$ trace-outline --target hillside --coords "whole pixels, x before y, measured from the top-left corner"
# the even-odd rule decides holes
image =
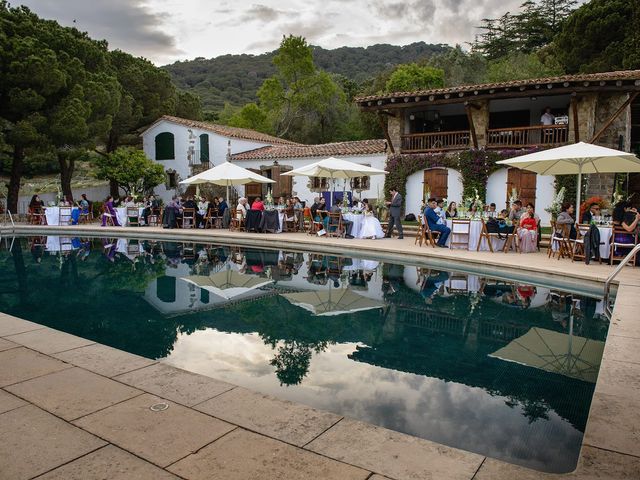
[[[162,67],[169,72],[173,80],[178,87],[196,94],[200,96],[205,110],[221,110],[226,102],[239,106],[257,100],[256,93],[263,81],[275,72],[272,62],[275,51],[259,55],[225,55],[210,59],[199,58],[189,61],[181,61]],[[313,46],[314,61],[317,66],[329,72],[343,75],[349,79],[359,83],[373,77],[384,69],[398,64],[414,62],[452,48],[446,45],[419,42],[404,46],[396,46],[385,44],[380,44],[367,47],[346,47],[330,50]]]

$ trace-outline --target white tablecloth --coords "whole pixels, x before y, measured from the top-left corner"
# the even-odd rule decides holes
[[[127,207],[119,207],[115,209],[118,222],[121,226],[125,226],[128,225],[128,219],[126,215],[126,213]],[[138,207],[140,221],[142,224],[142,218],[144,210],[144,207]]]
[[[600,245],[599,249],[600,257],[606,259],[610,257],[610,245],[612,238],[612,227],[608,226],[597,226],[600,233]],[[558,242],[553,242],[552,248],[553,252],[558,250]]]
[[[74,250],[72,239],[67,237],[48,236],[46,242],[46,251],[53,253],[60,252],[65,252]]]
[[[52,225],[57,226],[59,225],[59,219],[60,207],[55,206],[51,207],[45,207],[45,215],[48,225]],[[78,210],[78,207],[73,207],[72,210]]]
[[[482,229],[482,222],[478,220],[470,220],[468,240],[469,238],[468,250],[476,250]],[[466,240],[466,235],[456,234],[456,232],[466,232],[467,226],[465,225],[456,224],[454,229],[448,237],[447,246],[449,246],[452,239],[455,237],[455,242],[461,242]],[[492,240],[492,244],[494,251],[498,250],[504,246],[504,240],[496,239],[495,236]],[[489,247],[487,241],[483,241],[480,247],[480,251],[488,251]],[[447,219],[447,227],[452,228],[453,224],[451,219]],[[465,248],[460,246],[457,248]]]
[[[363,214],[346,213],[342,215],[344,219],[353,222],[352,230],[351,231],[351,235],[356,238],[362,238],[362,226],[364,218]]]

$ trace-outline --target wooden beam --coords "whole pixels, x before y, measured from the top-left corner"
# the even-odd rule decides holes
[[[387,122],[385,122],[382,116],[383,115],[378,114],[378,118],[386,140],[387,142],[388,147],[392,154],[395,154],[395,150],[392,142],[389,135],[388,130],[388,126]]]
[[[577,98],[573,93],[570,101],[573,119],[574,135],[574,141],[575,143],[579,142],[579,123],[577,105]]]
[[[476,132],[470,105],[467,103],[465,103],[465,108],[467,116],[471,134],[474,149],[478,149],[478,144]]]
[[[630,105],[640,93],[640,92],[635,92],[629,96],[629,97],[616,111],[603,126],[593,137],[588,143],[593,143],[597,141],[600,137],[608,128],[613,122],[626,108],[626,107]]]

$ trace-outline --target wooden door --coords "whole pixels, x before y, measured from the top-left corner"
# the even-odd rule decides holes
[[[275,165],[262,174],[265,175],[268,170],[271,174],[267,176],[277,183],[271,184],[272,191],[274,198],[282,196],[286,198],[291,196],[292,192],[292,183],[293,177],[289,176],[282,176],[281,174],[292,169],[292,167],[286,166]]]
[[[517,190],[519,197],[524,207],[529,202],[535,205],[536,195],[536,188],[537,174],[533,172],[528,171],[515,168],[509,168],[507,174],[507,183],[506,196],[507,206],[509,206],[509,201],[513,188]]]
[[[245,195],[244,195],[248,200],[252,202],[254,198],[258,196],[262,196],[262,184],[258,183],[247,183],[249,184],[245,184]]]
[[[447,198],[448,192],[448,170],[445,168],[432,168],[424,171],[423,196],[429,191],[431,196],[437,199]]]

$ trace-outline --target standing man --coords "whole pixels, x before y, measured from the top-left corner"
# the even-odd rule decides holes
[[[545,112],[541,115],[541,119],[540,121],[541,125],[546,126],[554,125],[555,121],[555,117],[551,112],[551,108],[547,106],[544,111]]]
[[[390,218],[387,232],[385,237],[390,239],[395,225],[399,234],[398,238],[403,240],[403,230],[401,222],[401,217],[402,197],[395,188],[391,188],[389,191],[391,195],[391,201],[387,201],[386,203],[389,207],[390,213]]]

